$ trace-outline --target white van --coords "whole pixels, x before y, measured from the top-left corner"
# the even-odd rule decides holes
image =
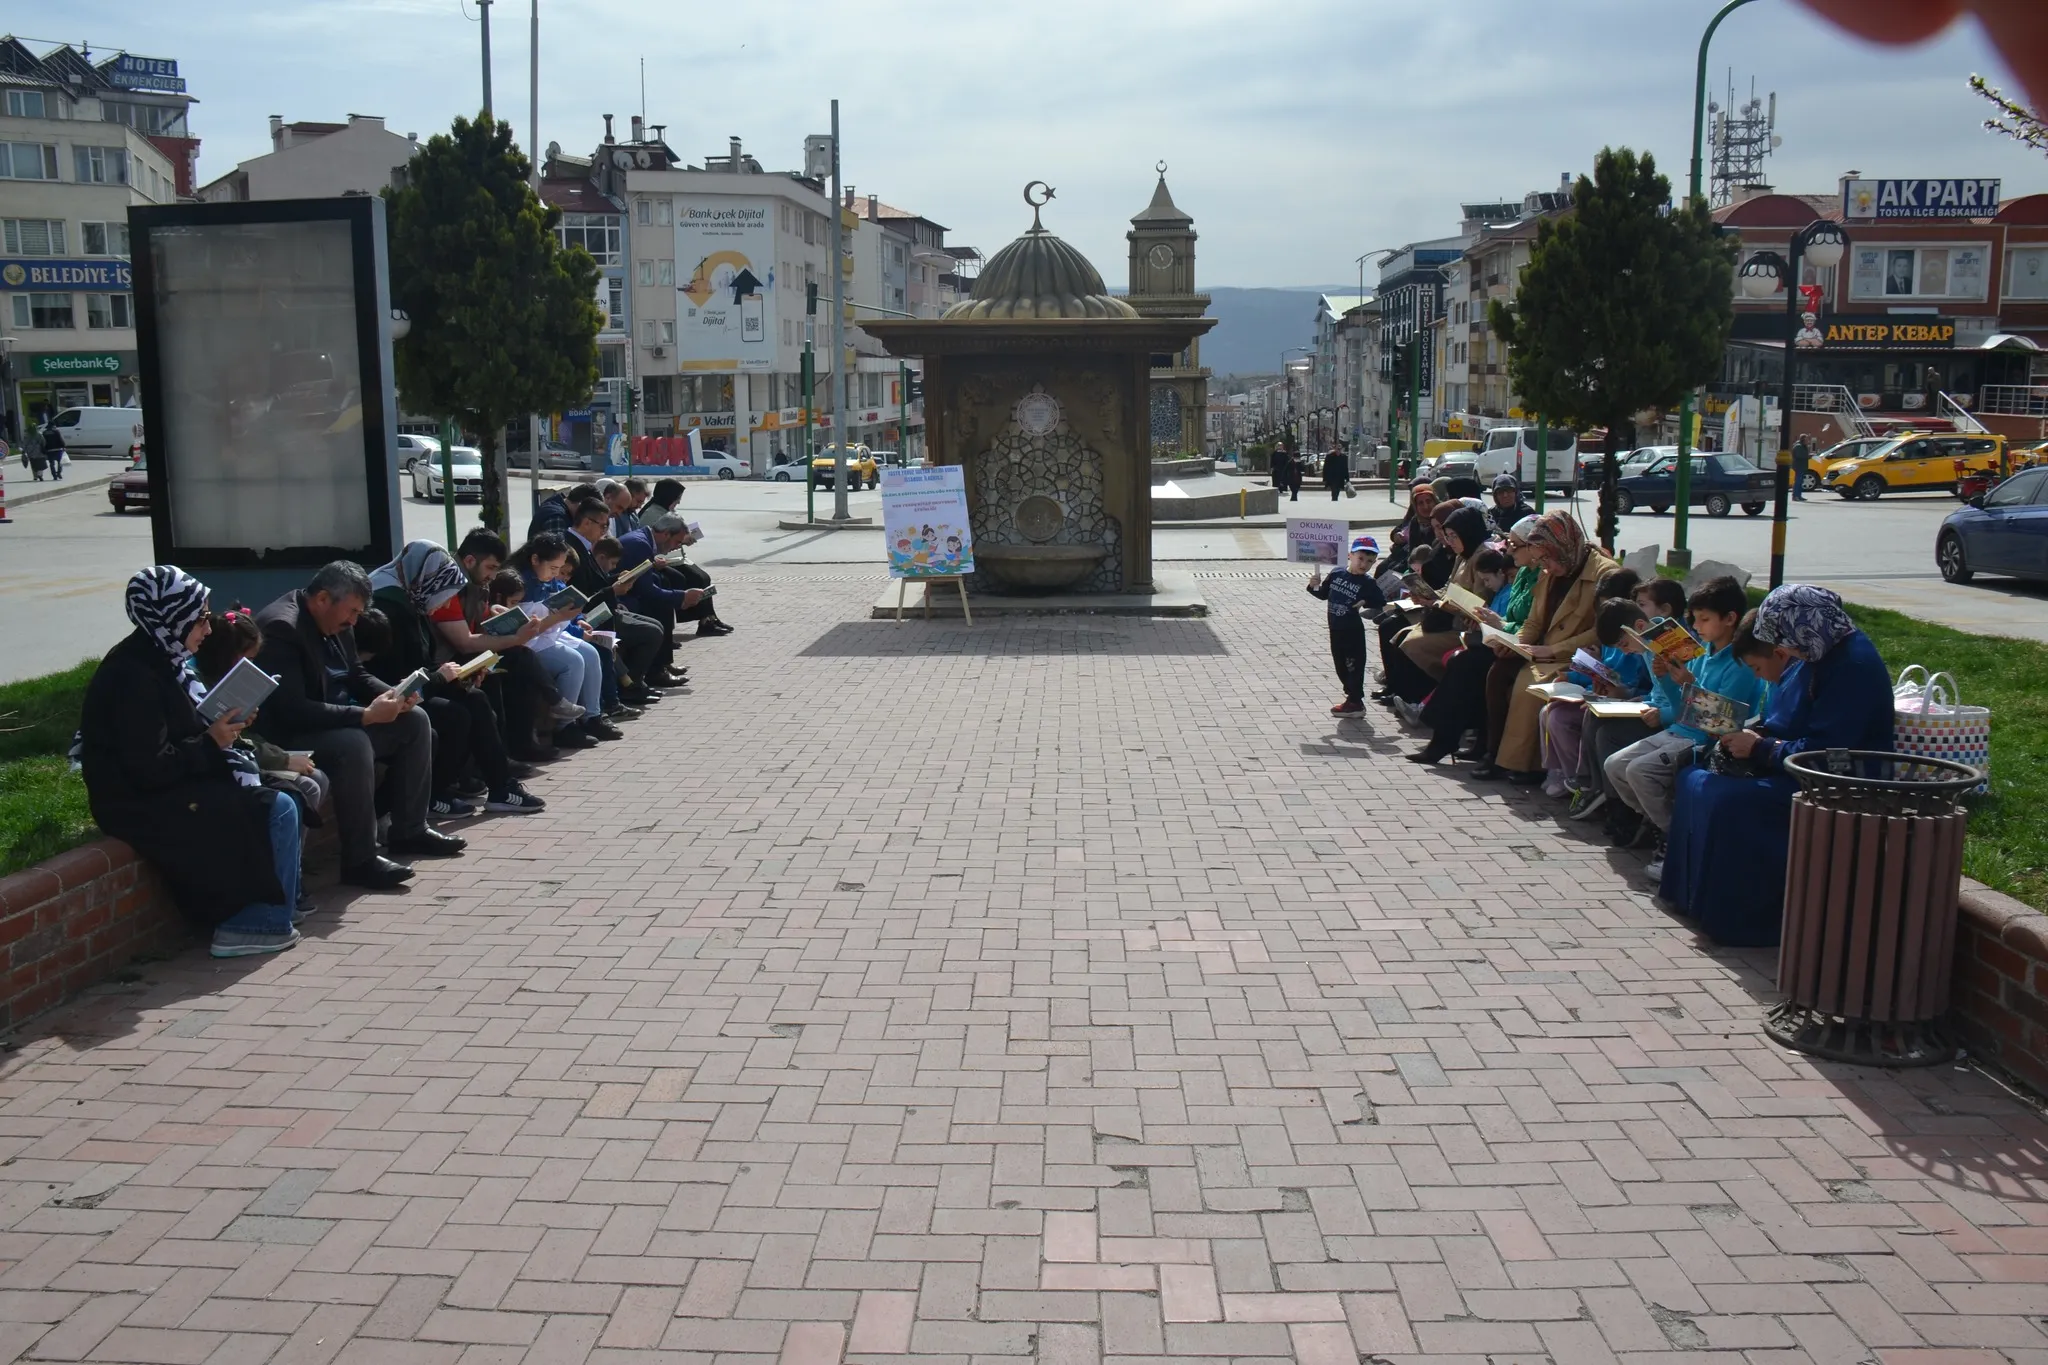
[[[1538,428],[1532,426],[1494,427],[1488,431],[1477,454],[1475,477],[1483,484],[1488,484],[1501,473],[1512,473],[1524,489],[1534,488],[1538,478],[1539,454],[1537,443]],[[1554,427],[1548,431],[1548,458],[1543,471],[1547,487],[1570,493],[1575,491],[1577,479],[1577,437],[1572,430]]]
[[[134,445],[142,442],[144,433],[142,409],[131,407],[75,407],[61,411],[55,416],[53,424],[62,437],[68,458],[93,457],[128,458]]]

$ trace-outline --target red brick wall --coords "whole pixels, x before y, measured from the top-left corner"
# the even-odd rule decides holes
[[[122,842],[102,838],[28,870],[0,879],[0,1010],[0,1029],[9,1028],[109,978],[139,955],[176,949],[191,936],[159,879]]]
[[[2048,1094],[2048,915],[1965,879],[1952,984],[1952,1025],[1975,1054],[1997,1064],[2037,1092]]]

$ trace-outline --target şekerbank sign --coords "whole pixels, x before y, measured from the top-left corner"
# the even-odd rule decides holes
[[[126,292],[132,290],[132,270],[129,262],[122,260],[85,260],[30,258],[11,258],[0,262],[0,288],[23,291],[82,289]]]

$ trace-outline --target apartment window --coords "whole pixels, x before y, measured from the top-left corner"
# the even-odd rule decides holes
[[[805,211],[803,215],[804,219],[804,238],[806,243],[815,245],[817,241],[817,227],[820,220],[818,216]]]
[[[624,280],[614,275],[606,280],[608,308],[608,325],[614,329],[622,327],[624,318]]]
[[[642,398],[644,411],[651,416],[670,416],[674,410],[674,376],[648,376],[642,379]]]
[[[101,108],[104,121],[128,126],[146,134],[162,134],[180,136],[186,135],[185,110],[182,106],[157,105],[101,99]]]
[[[784,203],[778,205],[778,225],[781,232],[787,234],[792,231],[792,212],[790,204]]]
[[[124,222],[108,222],[89,221],[80,223],[81,250],[87,255],[105,255],[125,257],[130,255],[130,242],[128,225]]]
[[[675,282],[674,261],[670,259],[660,259],[655,262],[655,284],[659,286],[673,286]]]
[[[792,320],[786,317],[780,320],[781,344],[786,347],[792,345]]]
[[[76,146],[74,150],[75,179],[80,183],[105,184],[129,184],[128,156],[125,149],[118,147]]]
[[[651,202],[644,198],[636,200],[636,221],[644,226],[652,223],[652,209]]]
[[[75,328],[73,298],[70,294],[18,294],[12,295],[13,323],[18,328],[40,330],[70,330]]]
[[[675,324],[673,320],[650,320],[645,321],[643,325],[643,334],[646,345],[672,345],[675,339]]]
[[[42,91],[8,90],[6,102],[6,110],[9,116],[40,119],[47,117],[47,96]]]
[[[86,294],[87,325],[89,329],[125,329],[133,326],[131,294]]]
[[[55,146],[29,143],[0,143],[0,177],[22,180],[58,180],[57,150]]]
[[[672,201],[666,198],[662,198],[655,201],[655,224],[660,225],[671,225]]]
[[[556,229],[558,240],[563,247],[580,246],[601,266],[614,266],[620,263],[622,228],[618,216],[605,214],[564,213]]]
[[[654,279],[654,261],[644,259],[638,262],[638,271],[637,275],[638,283],[641,287],[652,287]]]
[[[4,244],[7,254],[45,256],[65,254],[67,248],[63,221],[36,219],[0,219],[0,233],[4,233]]]

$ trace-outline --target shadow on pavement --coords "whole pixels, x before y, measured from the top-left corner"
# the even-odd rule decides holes
[[[801,651],[801,658],[864,658],[967,655],[1006,656],[1028,655],[1223,656],[1230,652],[1205,620],[1138,620],[1077,616],[967,625],[963,622],[910,620],[847,622],[834,626]]]

